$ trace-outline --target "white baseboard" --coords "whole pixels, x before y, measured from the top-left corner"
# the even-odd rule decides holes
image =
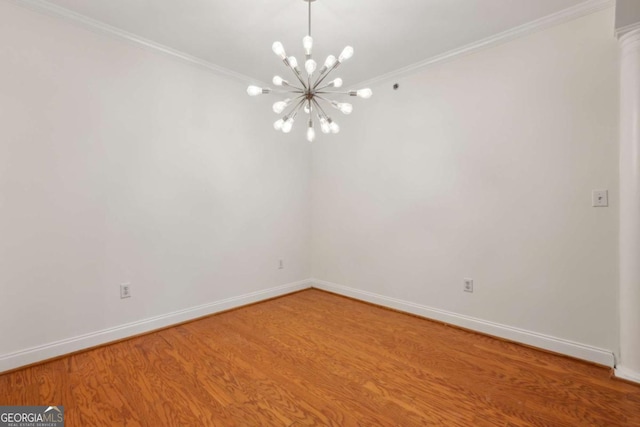
[[[615,362],[612,352],[582,344],[471,317],[385,296],[316,279],[308,279],[264,290],[229,298],[174,312],[58,341],[0,356],[0,373],[6,371],[75,352],[205,316],[313,287],[349,297],[469,329],[600,364],[613,367]],[[615,371],[617,377],[640,383],[640,373],[618,366]]]
[[[26,349],[8,354],[0,355],[0,373],[6,371],[75,352],[137,335],[223,311],[309,288],[311,283],[308,279],[268,289],[217,301],[126,324]]]
[[[640,384],[640,372],[629,369],[623,366],[618,365],[615,369],[615,376],[622,379],[638,383]]]
[[[613,352],[606,350],[538,333],[455,313],[381,295],[316,279],[311,279],[312,286],[316,288],[405,312],[498,337],[565,355],[592,362],[614,368],[615,360]]]

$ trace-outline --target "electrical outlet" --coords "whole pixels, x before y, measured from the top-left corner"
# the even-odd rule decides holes
[[[595,207],[608,207],[608,191],[606,190],[593,190],[592,195],[592,206]]]
[[[131,297],[131,284],[129,283],[125,283],[120,285],[120,298],[122,299]]]
[[[279,259],[278,268],[279,269],[284,269],[284,261],[283,259]]]
[[[464,278],[463,281],[463,290],[466,292],[473,293],[473,279],[469,278]]]

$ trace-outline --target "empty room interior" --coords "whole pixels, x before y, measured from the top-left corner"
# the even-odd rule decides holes
[[[0,0],[0,427],[25,419],[27,407],[58,414],[67,426],[420,426],[640,426],[640,1],[636,0],[260,0]]]

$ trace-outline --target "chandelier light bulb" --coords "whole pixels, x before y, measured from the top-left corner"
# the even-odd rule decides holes
[[[347,103],[343,103],[340,107],[340,111],[344,114],[347,115],[351,114],[353,110],[353,106],[351,104]]]
[[[321,75],[328,71],[330,69],[336,64],[337,60],[335,56],[331,55],[329,55],[326,59],[320,71]]]
[[[273,111],[277,114],[279,114],[283,112],[285,108],[289,105],[291,101],[290,99],[285,99],[287,100],[275,102],[273,105]]]
[[[259,87],[254,85],[250,85],[247,89],[247,92],[249,96],[255,96],[259,95],[263,93],[263,89]]]
[[[305,52],[305,56],[310,56],[312,51],[313,43],[313,38],[308,35],[303,38],[303,45]]]
[[[310,103],[306,102],[304,105],[304,111],[306,114],[310,114],[313,110],[312,105],[311,107]]]
[[[272,82],[273,80],[273,84],[277,86],[282,86],[285,80],[282,77],[278,76],[274,76]]]
[[[286,107],[286,106],[283,101],[278,101],[273,104],[272,108],[274,112],[274,113],[279,114],[283,112]]]
[[[315,136],[316,136],[314,128],[311,126],[309,126],[307,130],[307,139],[309,142],[313,142],[315,140]]]
[[[329,55],[326,59],[324,65],[324,67],[329,68],[333,67],[337,61],[335,56],[331,55]]]
[[[329,124],[329,128],[331,133],[336,134],[340,131],[340,127],[339,126],[336,122],[330,121]]]
[[[343,114],[348,115],[353,111],[353,107],[352,104],[346,103],[339,103],[338,106],[338,108]]]
[[[342,87],[343,83],[343,81],[341,78],[337,78],[328,84],[333,87],[338,88]]]
[[[282,130],[284,124],[284,120],[282,118],[274,122],[274,128],[277,132],[278,131]]]
[[[272,48],[273,52],[279,57],[283,60],[286,58],[286,53],[282,43],[278,41],[277,41],[273,43]]]
[[[315,71],[317,67],[317,64],[315,60],[311,59],[310,59],[305,62],[305,68],[307,72],[307,73],[310,77]]]
[[[320,121],[321,129],[322,133],[327,134],[331,131],[329,123],[326,118],[321,118]]]
[[[364,99],[368,99],[371,98],[372,94],[372,90],[369,88],[363,88],[365,89],[361,89],[356,92],[357,96]]]
[[[341,63],[349,59],[353,56],[354,52],[354,48],[350,46],[346,46],[343,50],[341,54],[339,56],[338,61]]]
[[[289,118],[283,123],[282,130],[284,133],[288,133],[291,132],[293,125],[294,120],[293,118]]]
[[[290,66],[295,72],[296,74],[300,74],[300,69],[298,68],[298,64],[297,60],[294,56],[290,56],[287,60]]]

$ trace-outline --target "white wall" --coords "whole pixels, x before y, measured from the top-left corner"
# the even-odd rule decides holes
[[[617,303],[617,192],[618,48],[612,32],[613,9],[608,9],[448,63],[440,64],[399,80],[400,90],[394,91],[391,82],[374,88],[374,98],[358,102],[337,138],[325,138],[313,146],[313,230],[312,235],[313,275],[335,289],[366,297],[374,294],[391,303],[398,300],[430,308],[544,335],[543,339],[614,351],[618,348]],[[591,208],[591,190],[609,189],[610,208]],[[475,279],[475,293],[469,294],[462,291],[463,277]]]
[[[246,97],[245,84],[61,20],[0,1],[0,371],[76,348],[63,345],[45,352],[27,349],[72,339],[76,347],[118,337],[111,333],[90,341],[79,336],[210,303],[218,302],[306,279],[310,276],[309,232],[310,228],[310,149],[300,134],[286,139],[272,130],[272,118],[267,113],[271,101]],[[131,281],[133,298],[119,299],[119,284]],[[118,332],[122,336],[156,325],[152,323]],[[285,260],[285,270],[276,269],[280,257]]]
[[[244,84],[72,24],[0,1],[0,371],[193,316],[306,286],[304,279],[312,276],[359,292],[504,325],[604,349],[617,350],[617,45],[612,36],[612,9],[402,78],[397,92],[388,83],[374,88],[374,99],[359,102],[338,136],[319,137],[311,151],[299,133],[286,136],[271,131],[270,98],[246,98]],[[610,208],[590,207],[591,189],[609,188]],[[117,286],[131,281],[133,298],[120,301]],[[462,293],[462,277],[475,278],[475,293]],[[276,270],[279,257],[285,260],[285,270]]]

